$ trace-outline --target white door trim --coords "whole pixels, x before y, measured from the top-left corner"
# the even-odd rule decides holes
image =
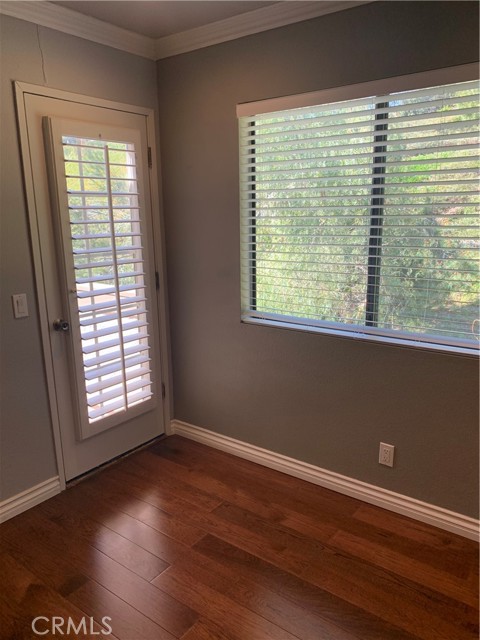
[[[33,177],[29,147],[25,95],[30,94],[141,115],[146,117],[148,145],[151,149],[152,163],[149,185],[153,223],[154,256],[155,270],[159,273],[160,291],[157,300],[160,334],[159,338],[160,354],[161,381],[165,384],[166,392],[162,405],[165,426],[170,424],[171,371],[170,364],[166,307],[167,298],[166,289],[164,241],[160,219],[161,211],[158,189],[158,167],[156,163],[156,136],[153,109],[125,104],[22,82],[14,82],[22,163],[34,269],[34,274],[39,314],[40,329],[49,402],[60,489],[64,490],[66,486],[65,473],[61,439],[60,422],[55,386],[50,337],[51,335],[47,313],[46,289],[43,274],[43,266]]]

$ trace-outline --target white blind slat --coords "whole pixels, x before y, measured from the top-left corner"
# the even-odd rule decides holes
[[[304,124],[281,127],[280,132],[293,135],[297,132],[301,133],[305,132],[310,133],[317,130],[328,131],[339,129],[342,125],[337,122],[333,124],[327,124],[323,121],[314,119],[309,119],[309,125],[307,129]],[[476,115],[478,110],[475,106],[474,107],[458,108],[454,110],[437,115],[430,113],[417,114],[415,118],[415,122],[421,122],[425,120],[434,121],[440,119],[444,122],[446,118],[454,118],[463,117],[466,115]],[[240,134],[242,144],[250,138],[254,132],[257,143],[261,144],[269,138],[275,137],[272,132],[264,133],[256,124],[243,130]],[[356,120],[350,124],[353,127],[365,127],[371,125],[374,112],[372,111],[366,119],[360,121]],[[394,125],[405,123],[411,121],[411,116],[407,115],[405,116],[398,116],[392,121]],[[379,116],[382,111],[378,109],[375,113]],[[320,126],[310,126],[318,121]],[[388,113],[384,110],[383,113]]]
[[[297,167],[287,168],[275,167],[271,170],[259,166],[252,164],[242,163],[240,167],[240,176],[251,181],[260,179],[270,175],[275,179],[290,179],[284,174],[292,174],[300,178],[307,174],[320,176],[329,175],[325,172],[337,169],[342,169],[348,171],[371,171],[373,167],[378,168],[405,167],[418,166],[418,160],[405,160],[390,162],[378,161],[374,163],[371,154],[356,154],[353,158],[345,157],[342,165],[335,164],[335,158],[318,159],[312,167],[301,168]],[[462,170],[478,170],[479,155],[465,155],[456,157],[444,156],[437,156],[423,160],[421,164],[422,173],[431,172],[435,173],[438,168],[447,164],[462,165]],[[367,162],[359,162],[360,158],[365,158]],[[475,168],[470,167],[471,163],[475,163]]]
[[[359,112],[374,109],[375,105],[393,102],[402,102],[402,104],[386,107],[376,107],[381,116],[388,112],[401,111],[407,105],[416,100],[416,105],[432,107],[443,107],[462,104],[466,102],[471,102],[478,94],[478,81],[460,83],[464,89],[464,96],[449,97],[447,90],[437,87],[439,93],[433,94],[430,88],[423,89],[417,93],[413,92],[394,93],[385,95],[372,96],[341,102],[333,102],[315,107],[306,107],[276,112],[275,111],[253,116],[244,116],[243,120],[248,128],[250,122],[254,122],[252,129],[261,126],[272,126],[272,123],[279,124],[286,126],[293,121],[301,124],[314,118],[320,119],[331,117],[355,117]],[[427,100],[422,100],[423,95],[427,96]],[[454,85],[450,85],[454,93]],[[269,124],[263,124],[266,119]]]

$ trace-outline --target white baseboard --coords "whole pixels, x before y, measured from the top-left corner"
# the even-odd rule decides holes
[[[5,521],[60,493],[61,489],[60,478],[57,476],[36,485],[12,497],[0,502],[0,523]]]
[[[429,524],[473,540],[479,540],[479,520],[400,494],[285,456],[178,420],[172,420],[171,425],[171,432],[287,474],[383,508]]]

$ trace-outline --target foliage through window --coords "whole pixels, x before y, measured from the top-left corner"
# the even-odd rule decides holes
[[[478,318],[480,222],[478,215],[479,121],[479,90],[475,81],[383,94],[287,110],[240,116],[242,279],[243,319],[284,322],[440,345],[466,350],[478,347]]]

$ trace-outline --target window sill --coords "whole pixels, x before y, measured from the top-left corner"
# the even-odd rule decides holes
[[[290,330],[335,337],[345,339],[351,339],[363,341],[379,343],[397,347],[430,351],[444,354],[475,358],[479,357],[479,349],[460,346],[456,346],[439,343],[430,342],[412,338],[401,338],[393,336],[373,334],[364,332],[359,327],[359,331],[333,327],[319,326],[303,324],[290,318],[282,320],[271,317],[267,318],[255,316],[248,313],[243,313],[241,317],[242,323]]]

